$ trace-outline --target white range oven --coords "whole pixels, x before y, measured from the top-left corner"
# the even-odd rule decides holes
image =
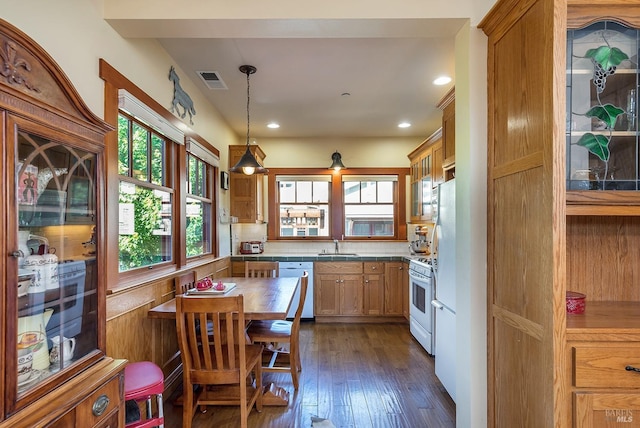
[[[425,257],[410,260],[409,267],[410,323],[410,332],[415,338],[429,354],[434,355],[435,351],[435,338],[434,334],[435,314],[435,310],[431,304],[435,294],[435,280],[430,258]]]

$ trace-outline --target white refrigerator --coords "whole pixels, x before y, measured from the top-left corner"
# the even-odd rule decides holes
[[[455,254],[456,231],[455,222],[455,178],[438,185],[436,217],[432,240],[436,246],[435,250],[437,263],[434,263],[435,287],[435,298],[431,303],[435,310],[435,373],[453,400],[456,401],[456,393],[455,389],[456,379],[456,277]]]

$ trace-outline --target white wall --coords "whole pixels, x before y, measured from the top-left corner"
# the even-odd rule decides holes
[[[484,427],[487,422],[486,285],[486,235],[487,129],[486,123],[487,113],[486,67],[487,49],[486,37],[480,30],[466,26],[456,35],[456,258],[456,292],[457,311],[456,315],[457,345],[456,365],[457,369],[456,389],[457,409],[457,427]]]
[[[303,167],[318,168],[329,167],[331,163],[331,156],[336,149],[342,156],[343,164],[347,167],[395,167],[408,168],[409,162],[407,155],[423,142],[425,138],[410,138],[289,138],[285,139],[269,138],[261,138],[256,141],[267,155],[264,165],[269,168]]]

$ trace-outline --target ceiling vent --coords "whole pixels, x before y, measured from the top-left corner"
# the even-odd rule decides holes
[[[224,90],[228,89],[227,85],[223,81],[218,72],[214,71],[197,71],[197,73],[202,80],[209,89],[224,89]]]

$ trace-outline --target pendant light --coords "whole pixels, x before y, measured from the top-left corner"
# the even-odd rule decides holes
[[[242,65],[238,69],[247,76],[247,123],[246,146],[246,151],[236,165],[229,169],[230,172],[238,173],[242,172],[246,175],[251,175],[255,173],[261,174],[268,173],[269,170],[260,165],[250,150],[250,116],[249,112],[250,100],[250,75],[256,73],[256,67],[249,65]]]
[[[329,169],[335,169],[333,170],[338,171],[341,169],[346,169],[346,168],[342,162],[341,158],[341,154],[339,152],[335,151],[332,155],[332,163]]]

